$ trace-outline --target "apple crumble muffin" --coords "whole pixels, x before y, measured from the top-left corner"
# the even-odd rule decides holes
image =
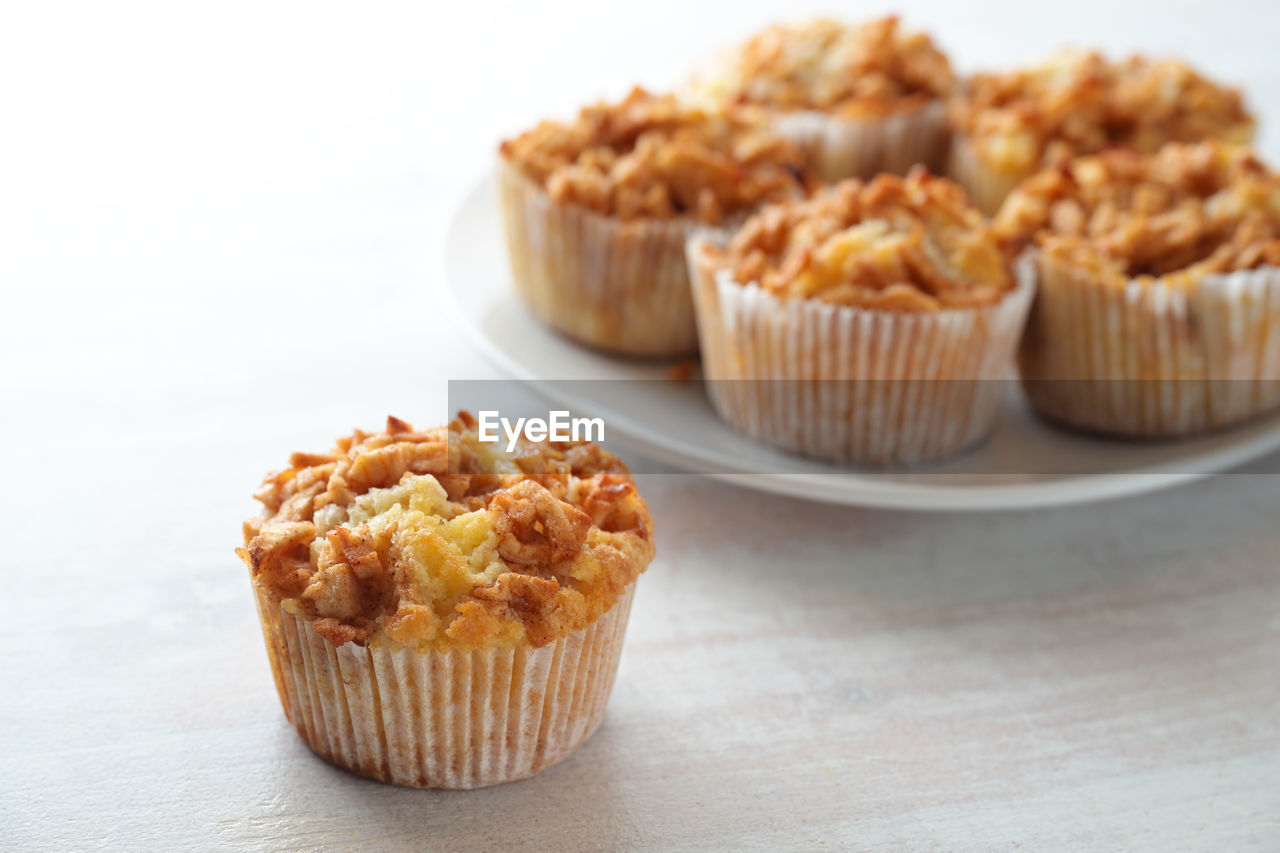
[[[697,100],[761,107],[775,117],[775,128],[803,147],[809,164],[823,180],[873,176],[881,172],[903,174],[917,162],[938,170],[947,139],[944,102],[952,93],[956,81],[948,59],[927,35],[902,29],[897,17],[887,17],[854,27],[828,18],[768,28],[722,56],[694,77],[689,88]]]
[[[903,465],[944,458],[980,441],[993,429],[1003,379],[1011,376],[1015,350],[1030,301],[1031,288],[1017,284],[987,221],[968,203],[959,187],[920,169],[905,178],[884,174],[867,183],[851,180],[826,189],[809,200],[765,207],[728,240],[705,236],[692,240],[689,253],[708,393],[720,417],[745,434],[798,454],[869,465]]]
[[[972,192],[981,208],[992,214],[1016,183],[1037,170],[1075,156],[1095,153],[1112,146],[1128,146],[1149,154],[1168,141],[1193,142],[1216,137],[1239,144],[1251,140],[1255,124],[1237,90],[1221,86],[1174,59],[1151,60],[1138,56],[1112,63],[1096,52],[1064,51],[1040,66],[1020,71],[975,75],[951,103],[951,119],[957,136],[952,156],[952,174]]]
[[[686,238],[696,226],[727,226],[763,203],[804,195],[806,186],[801,154],[793,145],[769,132],[758,115],[744,109],[706,110],[636,88],[622,102],[587,107],[571,122],[545,122],[501,145],[500,190],[513,277],[523,299],[542,322],[579,342],[633,356],[684,356],[697,348],[683,252]]]
[[[635,580],[653,558],[653,523],[624,463],[590,443],[521,441],[514,453],[479,440],[475,421],[464,412],[448,426],[419,431],[393,417],[381,433],[356,432],[325,453],[294,453],[285,469],[269,476],[255,495],[265,510],[244,525],[245,546],[237,551],[251,571],[275,677],[286,713],[313,749],[337,764],[384,781],[428,787],[473,787],[523,777],[568,755],[598,724],[612,681]],[[453,732],[455,753],[422,740],[434,728]],[[509,738],[505,720],[533,718],[533,729]],[[555,714],[553,736],[539,729],[547,714]],[[340,733],[345,724],[357,727],[354,741]],[[557,699],[560,680],[573,690]]]
[[[813,110],[842,115],[879,115],[915,109],[951,94],[955,79],[948,60],[927,35],[903,30],[897,17],[886,17],[855,28],[827,18],[794,25],[775,25],[756,35],[727,56],[721,66],[700,82],[701,91],[717,100],[756,105],[784,111]]]
[[[553,201],[577,205],[600,214],[625,220],[690,218],[705,224],[720,225],[730,216],[750,210],[765,202],[793,197],[801,187],[797,172],[798,155],[787,142],[769,133],[749,111],[710,111],[690,108],[669,95],[653,95],[637,87],[621,103],[600,103],[584,108],[573,122],[546,121],[499,146],[503,158],[540,185]]]
[[[1030,246],[1021,269],[1041,290],[1021,356],[1023,380],[1038,411],[1055,421],[1092,430],[1135,436],[1177,436],[1229,425],[1280,405],[1280,353],[1274,344],[1280,321],[1280,178],[1245,148],[1216,141],[1193,144],[1170,143],[1149,156],[1124,148],[1077,158],[1029,178],[1008,198],[996,222],[997,232],[1013,251]]]
[[[272,597],[314,622],[316,631],[335,643],[367,643],[376,633],[404,646],[469,649],[497,643],[541,646],[593,620],[610,607],[653,557],[652,522],[624,464],[592,444],[531,443],[523,439],[514,455],[478,440],[473,419],[465,413],[447,427],[418,431],[391,417],[384,433],[356,432],[325,454],[294,453],[287,468],[270,476],[254,496],[265,505],[263,515],[245,523],[246,546],[239,552],[259,585]]]
[[[1117,284],[1159,278],[1169,285],[1189,286],[1206,275],[1280,265],[1280,178],[1245,148],[1211,142],[1195,145],[1169,144],[1150,157],[1129,149],[1111,150],[1095,156],[1078,158],[1029,178],[1011,196],[994,222],[998,235],[1016,250],[1036,241],[1045,251]]]
[[[766,207],[738,231],[721,254],[736,282],[756,285],[781,298],[811,298],[831,303],[888,311],[930,311],[995,304],[1014,284],[1008,265],[986,220],[969,203],[961,189],[950,181],[919,171],[905,179],[883,174],[869,182],[845,181],[807,201]]]

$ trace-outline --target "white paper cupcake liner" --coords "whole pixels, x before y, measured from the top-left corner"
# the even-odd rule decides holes
[[[1099,281],[1088,272],[1039,252],[1029,252],[1018,260],[1019,278],[1035,284],[1038,292],[1019,360],[1024,387],[1035,410],[1046,418],[1079,429],[1133,437],[1176,437],[1227,427],[1280,407],[1280,269],[1268,268],[1209,276],[1186,287],[1172,286],[1159,279],[1143,282],[1132,280],[1123,285]]]
[[[714,268],[701,250],[709,238],[695,234],[689,248],[707,392],[716,411],[729,425],[753,438],[801,455],[866,465],[905,465],[944,458],[979,442],[993,430],[1005,381],[1012,378],[1014,358],[1035,285],[1026,281],[992,307],[917,314],[881,312],[809,300],[776,298],[755,284],[744,286],[733,281],[728,270]]]
[[[295,616],[258,590],[258,601],[268,653],[286,715],[312,750],[332,763],[355,773],[394,784],[426,788],[472,789],[526,778],[565,759],[599,727],[614,680],[634,591],[633,583],[608,612],[589,626],[541,648],[524,647],[460,652],[421,652],[389,643],[367,647],[349,643],[337,647],[316,633],[309,621]]]
[[[626,221],[601,215],[578,205],[554,202],[540,186],[504,160],[499,165],[499,190],[512,273],[518,293],[533,314],[546,325],[574,340],[609,352],[642,357],[665,357],[693,354],[698,347],[684,251],[685,241],[696,225],[687,219]]]
[[[958,134],[951,139],[946,171],[947,176],[964,188],[976,207],[988,216],[995,216],[1005,199],[1027,175],[998,170],[985,163],[979,154],[977,148],[967,137]]]
[[[869,178],[882,172],[904,175],[917,163],[922,163],[933,173],[940,174],[945,162],[949,133],[944,105],[939,100],[917,110],[880,117],[856,118],[836,116],[816,111],[802,111],[780,114],[773,119],[773,127],[778,134],[794,142],[802,151],[809,167],[821,181],[830,182],[852,177]]]

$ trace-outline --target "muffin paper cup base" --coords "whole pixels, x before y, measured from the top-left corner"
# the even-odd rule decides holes
[[[1023,385],[1035,410],[1046,419],[1084,430],[1140,438],[1178,437],[1223,428],[1280,408],[1280,269],[1268,268],[1209,276],[1182,288],[1160,281],[1101,282],[1087,272],[1042,253],[1030,252],[1018,260],[1019,278],[1036,283],[1038,294],[1020,356]]]
[[[912,314],[880,312],[804,299],[778,299],[758,286],[737,284],[726,269],[716,269],[700,250],[710,238],[696,234],[689,247],[708,396],[720,417],[745,435],[789,451],[818,458],[876,466],[913,464],[947,457],[980,441],[993,429],[1005,381],[1012,377],[1014,355],[1034,288],[1032,283],[1021,284],[992,307],[970,310]]]
[[[512,273],[518,293],[533,314],[547,326],[583,344],[619,354],[644,357],[670,357],[696,353],[697,337],[684,254],[685,241],[696,225],[686,220],[622,220],[602,215],[578,205],[553,201],[542,187],[504,160],[499,167],[499,190]]]
[[[941,102],[934,102],[920,109],[881,117],[861,118],[839,117],[816,111],[800,111],[778,115],[772,123],[776,132],[794,142],[803,152],[810,167],[821,180],[831,183],[849,177],[870,178],[881,172],[904,175],[917,163],[922,163],[936,174],[944,165],[949,133],[946,122],[945,108]]]
[[[358,774],[394,784],[427,788],[471,789],[526,778],[568,757],[600,725],[615,676],[634,591],[634,583],[596,623],[540,648],[521,647],[461,652],[421,652],[391,644],[369,647],[349,643],[336,647],[315,632],[309,621],[295,616],[258,590],[258,602],[268,653],[286,715],[312,750],[330,762]]]

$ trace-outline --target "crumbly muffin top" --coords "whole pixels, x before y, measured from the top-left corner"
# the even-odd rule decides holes
[[[765,202],[792,197],[805,191],[801,153],[792,144],[768,132],[760,116],[744,109],[706,110],[685,105],[670,95],[658,96],[637,88],[618,104],[601,103],[584,108],[573,122],[546,121],[500,146],[501,156],[543,187],[552,199],[582,206],[604,215],[627,219],[649,218],[663,220],[685,217],[713,225]]]
[[[902,30],[897,17],[887,17],[855,28],[827,18],[800,24],[771,26],[729,53],[693,83],[698,95],[722,102],[758,105],[782,111],[813,110],[855,116],[882,115],[915,109],[951,94],[955,81],[948,59],[926,35]]]
[[[1149,60],[1137,55],[1120,62],[1109,62],[1096,52],[1063,51],[1040,66],[1014,72],[975,75],[951,104],[952,124],[976,145],[979,153],[990,164],[1019,174],[1054,164],[1072,156],[1095,153],[1113,145],[1125,145],[1150,153],[1169,141],[1195,142],[1207,138],[1221,138],[1238,143],[1251,140],[1255,122],[1246,110],[1239,91],[1213,83],[1175,59]]]
[[[714,263],[728,267],[738,284],[755,284],[782,298],[812,298],[832,303],[885,311],[920,312],[995,304],[1014,284],[1006,259],[983,216],[970,205],[963,191],[950,181],[917,169],[906,178],[883,174],[869,181],[847,180],[822,191],[809,200],[766,207],[746,222],[723,251],[708,247]]]
[[[1203,275],[1280,265],[1280,176],[1266,168],[1248,149],[1216,141],[1193,144],[1168,144],[1152,156],[1121,148],[1073,160],[1028,178],[1006,201],[994,222],[998,236],[1014,251],[1034,241],[1047,252],[1124,279],[1163,276],[1170,281],[1191,281]]]
[[[654,553],[652,520],[624,464],[592,443],[521,442],[513,454],[478,440],[475,419],[463,412],[449,426],[419,431],[392,417],[383,433],[356,432],[327,453],[294,453],[286,469],[268,476],[255,495],[265,510],[244,525],[245,547],[237,550],[260,587],[290,610],[313,622],[316,631],[334,644],[392,641],[404,646],[445,650],[528,644],[539,647],[590,623],[607,610],[650,562]]]

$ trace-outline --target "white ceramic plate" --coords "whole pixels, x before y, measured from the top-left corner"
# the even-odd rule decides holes
[[[716,417],[698,382],[576,383],[561,380],[664,379],[667,365],[616,359],[582,348],[545,329],[522,308],[510,281],[494,184],[489,178],[473,189],[462,202],[449,228],[444,249],[446,297],[464,334],[498,368],[558,405],[604,418],[610,441],[619,441],[672,466],[767,491],[841,504],[936,510],[1015,509],[1093,501],[1164,488],[1231,468],[1280,448],[1280,416],[1218,434],[1176,442],[1139,443],[1092,438],[1054,429],[1034,418],[1012,385],[997,431],[986,443],[959,458],[908,473],[874,473],[791,457],[733,432]],[[1045,473],[995,474],[991,471],[1036,471]]]

